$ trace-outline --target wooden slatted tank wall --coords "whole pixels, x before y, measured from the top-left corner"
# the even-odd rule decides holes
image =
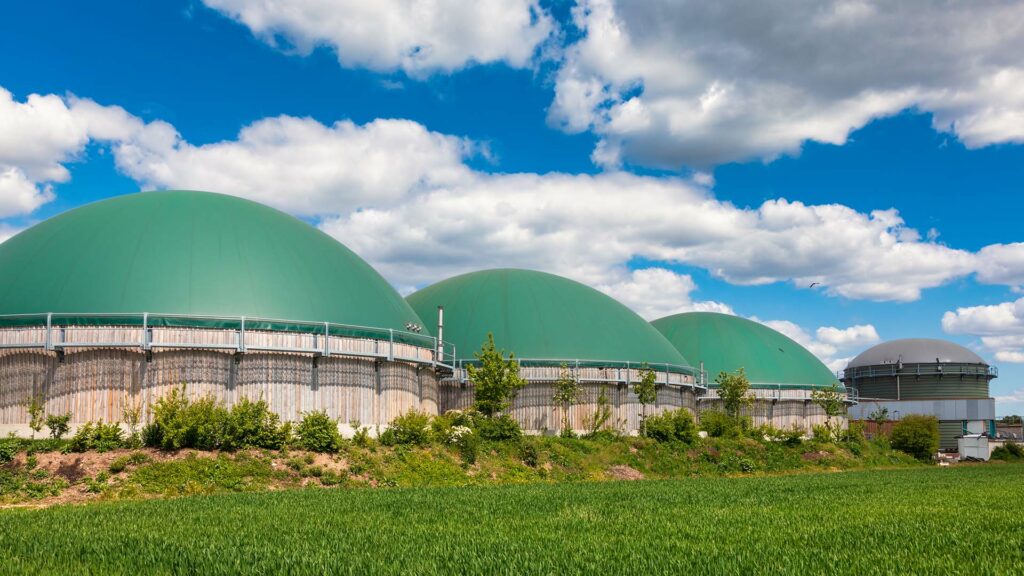
[[[315,358],[307,354],[249,352],[243,353],[185,349],[153,352],[149,362],[141,351],[120,349],[78,349],[59,359],[54,352],[10,351],[0,353],[0,424],[25,424],[28,420],[25,404],[32,395],[43,397],[47,414],[72,413],[72,423],[101,420],[112,423],[123,420],[124,406],[140,406],[146,419],[149,404],[182,384],[191,397],[210,396],[230,406],[241,398],[266,399],[271,409],[285,420],[296,420],[306,411],[323,410],[344,424],[357,420],[364,425],[386,425],[392,418],[413,408],[436,414],[439,397],[435,372],[431,368],[400,361],[390,362],[364,358],[336,356]]]

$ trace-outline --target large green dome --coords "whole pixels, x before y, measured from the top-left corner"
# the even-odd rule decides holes
[[[0,244],[0,315],[54,312],[71,314],[140,313],[250,317],[345,324],[404,330],[406,323],[422,323],[405,301],[372,267],[340,243],[307,223],[261,204],[226,195],[186,191],[135,193],[77,208],[40,223]]]
[[[815,356],[799,344],[782,334],[760,323],[733,315],[705,312],[691,312],[669,316],[651,322],[677,349],[694,363],[703,362],[710,386],[714,386],[714,380],[721,371],[732,372],[743,367],[753,387],[790,388],[826,387],[838,382],[834,374]]]
[[[537,361],[552,360],[577,360],[608,364],[623,362],[673,365],[675,371],[688,365],[685,358],[649,324],[623,304],[592,288],[556,275],[533,271],[512,269],[498,269],[470,273],[444,280],[408,296],[408,301],[422,318],[436,322],[438,305],[445,306],[444,339],[455,344],[458,358],[470,361],[491,332],[494,336],[496,345],[520,358]]]

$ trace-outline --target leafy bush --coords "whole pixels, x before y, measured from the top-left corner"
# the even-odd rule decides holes
[[[844,435],[845,441],[852,443],[861,443],[865,442],[865,423],[862,421],[850,421]]]
[[[118,422],[106,424],[101,421],[96,423],[88,422],[82,425],[71,439],[66,449],[70,452],[80,452],[91,451],[103,452],[122,447],[123,433]]]
[[[67,413],[62,415],[56,415],[52,414],[46,417],[45,423],[50,432],[51,439],[60,440],[69,431],[70,413]]]
[[[168,450],[175,450],[185,448],[233,450],[252,447],[256,448],[279,449],[287,443],[291,434],[290,424],[280,424],[278,415],[270,411],[266,400],[253,401],[244,397],[229,410],[210,396],[193,400],[189,399],[182,388],[176,388],[152,405],[153,422],[142,430],[142,440],[145,445]]]
[[[790,428],[782,429],[776,427],[770,424],[766,424],[751,431],[751,436],[758,440],[766,440],[772,442],[777,442],[789,447],[799,446],[802,442],[806,431],[800,426],[793,424]]]
[[[991,452],[990,458],[994,460],[1011,461],[1016,461],[1024,459],[1024,448],[1019,444],[1012,442],[1008,442],[1003,445],[996,448]]]
[[[422,446],[430,443],[431,429],[431,417],[426,412],[422,412],[412,409],[394,419],[387,430],[381,435],[381,442],[386,446],[403,445],[411,445]]]
[[[706,431],[710,437],[734,437],[738,435],[740,431],[740,426],[737,419],[723,412],[715,410],[701,411],[700,418],[700,429]]]
[[[354,431],[352,440],[355,445],[361,447],[367,447],[371,444],[371,440],[368,427],[361,426],[361,423],[357,420],[350,421],[350,426]]]
[[[484,439],[495,441],[514,440],[519,439],[522,435],[521,429],[517,421],[507,414],[503,414],[489,418],[481,418],[476,422],[477,426],[476,432]]]
[[[938,449],[940,439],[938,422],[937,417],[912,414],[904,417],[893,427],[890,440],[892,448],[905,452],[920,460],[929,461]]]
[[[285,427],[280,424],[278,415],[269,410],[268,404],[264,399],[254,402],[247,398],[243,398],[231,408],[226,430],[222,440],[222,448],[228,450],[251,447],[273,449],[280,449],[284,444],[290,431],[290,426]]]
[[[645,421],[645,435],[659,442],[680,441],[689,444],[695,441],[697,437],[697,428],[693,417],[689,410],[682,408],[675,410],[666,411],[659,415],[649,416]]]
[[[0,441],[0,464],[4,464],[12,461],[21,449],[21,442],[15,438],[8,438]]]
[[[312,411],[304,414],[296,430],[298,444],[304,449],[315,452],[327,453],[336,452],[341,444],[341,438],[339,434],[336,421],[328,416],[326,411]]]
[[[479,451],[481,441],[481,437],[476,432],[471,432],[461,436],[456,440],[455,445],[458,448],[460,456],[465,463],[470,465],[475,464]]]
[[[812,435],[814,440],[818,442],[827,443],[832,442],[833,438],[833,430],[827,425],[824,424],[820,425],[812,425]]]
[[[183,388],[175,388],[168,394],[160,398],[152,405],[153,422],[142,434],[148,446],[169,450],[175,450],[185,448],[196,448],[204,450],[211,450],[221,447],[225,439],[230,418],[229,410],[218,404],[213,397],[204,397],[190,402]]]

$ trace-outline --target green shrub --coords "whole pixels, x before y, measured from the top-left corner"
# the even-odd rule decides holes
[[[254,402],[247,398],[243,398],[233,405],[231,409],[221,447],[227,450],[232,450],[240,448],[255,448],[280,449],[285,443],[290,432],[290,425],[282,426],[277,415],[269,410],[268,403],[262,399]]]
[[[88,422],[82,425],[68,443],[66,450],[70,452],[82,452],[91,451],[104,452],[121,447],[123,442],[123,433],[118,422],[106,424],[101,421],[96,423]]]
[[[666,411],[658,415],[649,416],[645,421],[645,435],[659,442],[679,441],[689,444],[694,442],[697,437],[697,428],[692,414],[685,407],[680,409]]]
[[[51,439],[60,440],[69,431],[70,413],[67,413],[62,415],[56,415],[52,414],[46,417],[45,423],[50,432]]]
[[[455,445],[458,449],[461,458],[466,464],[471,465],[476,463],[481,441],[480,435],[476,431],[461,435],[456,441]]]
[[[0,441],[0,464],[4,464],[12,461],[21,449],[21,441],[15,438],[8,438]]]
[[[827,443],[832,442],[833,438],[833,432],[829,426],[823,424],[821,425],[812,425],[812,435],[814,440],[818,442]]]
[[[336,452],[341,444],[341,438],[339,434],[336,421],[330,418],[325,411],[312,411],[304,414],[302,419],[296,429],[297,441],[301,448],[314,452],[329,453]]]
[[[896,423],[892,430],[890,441],[892,448],[905,452],[920,460],[926,461],[931,459],[938,448],[940,439],[938,422],[937,417],[912,414],[904,417]]]
[[[994,460],[1011,461],[1016,461],[1024,459],[1024,447],[1017,443],[1012,442],[1008,442],[1003,445],[996,448],[991,452],[990,458]]]
[[[477,426],[476,432],[484,439],[495,441],[513,440],[518,439],[522,436],[522,431],[517,421],[507,414],[503,414],[489,418],[481,418],[476,422]]]
[[[723,412],[715,410],[701,411],[700,418],[700,429],[706,431],[710,437],[736,437],[740,432],[741,427],[737,419]]]
[[[185,448],[196,448],[204,450],[210,450],[218,448],[223,444],[230,421],[230,412],[210,396],[190,401],[183,388],[174,388],[170,393],[157,400],[152,406],[153,422],[143,430],[143,439],[146,445],[167,450],[175,450]]]
[[[845,440],[850,443],[857,443],[859,444],[865,442],[865,423],[862,421],[850,421],[844,435]]]
[[[346,476],[330,470],[324,470],[319,479],[322,485],[327,486],[335,486],[344,483]]]
[[[411,445],[422,446],[430,443],[431,429],[431,417],[425,412],[421,412],[413,409],[395,418],[381,437],[381,442],[387,446],[402,445]]]
[[[799,446],[802,442],[806,431],[801,427],[795,424],[789,428],[783,429],[777,428],[770,424],[766,424],[751,431],[751,436],[758,440],[764,441],[777,442],[789,447]]]
[[[539,453],[534,443],[525,441],[520,445],[521,459],[524,464],[532,468],[537,466],[539,459]]]
[[[235,450],[243,448],[279,449],[286,445],[291,435],[291,424],[280,424],[278,415],[270,411],[266,400],[253,401],[244,397],[229,410],[210,396],[192,400],[188,398],[183,388],[176,388],[152,405],[153,422],[142,429],[142,442],[147,446],[170,450],[185,448]]]
[[[352,441],[356,446],[365,448],[371,444],[371,440],[368,427],[361,426],[361,423],[357,420],[350,421],[350,426],[354,431]]]

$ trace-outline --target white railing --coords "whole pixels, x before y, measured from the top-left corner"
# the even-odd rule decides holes
[[[58,351],[74,348],[138,348],[144,351],[156,349],[201,349],[232,350],[238,353],[253,351],[304,353],[320,356],[360,356],[429,364],[449,369],[454,366],[455,348],[450,343],[440,342],[434,337],[406,331],[326,322],[295,321],[266,318],[142,313],[128,314],[45,313],[39,314],[0,315],[0,349],[40,349]],[[180,329],[195,330],[189,335],[210,337],[207,341],[160,338]],[[278,344],[259,337],[268,334],[297,336],[287,344]],[[417,350],[415,357],[404,354],[409,346]],[[90,332],[108,339],[83,338]]]

